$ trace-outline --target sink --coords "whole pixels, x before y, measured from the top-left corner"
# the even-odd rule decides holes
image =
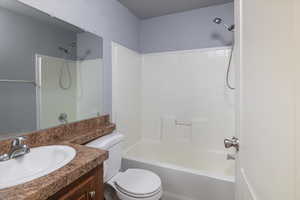
[[[30,148],[30,153],[18,158],[2,162],[0,162],[0,189],[2,189],[24,183],[43,176],[48,174],[64,166],[70,162],[74,158],[76,154],[76,150],[72,147],[60,145],[55,145],[51,146],[46,146],[34,148]]]

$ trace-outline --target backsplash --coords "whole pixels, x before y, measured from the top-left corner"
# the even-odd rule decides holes
[[[110,119],[109,115],[106,115],[94,118],[93,118],[55,127],[43,130],[41,130],[29,133],[22,135],[27,137],[25,143],[31,147],[35,147],[60,143],[69,142],[76,144],[84,144],[94,139],[108,134],[115,130],[115,124],[110,123]],[[10,148],[12,139],[8,139],[0,141],[0,154],[6,153]]]

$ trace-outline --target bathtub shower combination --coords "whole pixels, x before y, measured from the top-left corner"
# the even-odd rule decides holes
[[[227,47],[147,54],[142,55],[114,43],[113,50],[113,119],[117,126],[118,131],[125,135],[126,139],[123,154],[122,169],[139,168],[146,169],[154,172],[160,176],[164,193],[163,200],[234,200],[234,182],[235,162],[227,159],[227,154],[232,153],[225,150],[223,143],[224,138],[234,135],[235,122],[234,107],[234,90],[229,89],[226,85],[226,75],[231,48]],[[229,78],[230,83],[234,86],[233,71],[232,67]]]
[[[192,199],[196,200],[200,199],[209,200],[222,200],[220,199],[230,200],[234,199],[234,162],[230,161],[226,161],[226,155],[223,153],[199,151],[188,146],[174,145],[169,145],[162,143],[143,141],[130,148],[128,152],[126,152],[123,158],[123,169],[134,168],[140,168],[153,171],[161,177],[163,184],[163,188],[165,191],[165,199],[178,200]]]

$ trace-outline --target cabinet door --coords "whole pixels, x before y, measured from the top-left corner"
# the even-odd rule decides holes
[[[73,188],[64,195],[57,199],[60,200],[95,200],[96,190],[95,177],[93,176],[91,176]]]
[[[56,194],[47,200],[102,200],[104,199],[103,188],[103,166],[99,166],[82,177],[70,185],[60,191]]]

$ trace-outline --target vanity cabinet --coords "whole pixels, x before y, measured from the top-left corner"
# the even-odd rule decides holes
[[[72,183],[68,186],[57,193],[53,196],[48,199],[51,200],[104,200],[104,195],[103,174],[103,165],[101,165],[92,170],[85,175],[80,178],[73,183]]]

